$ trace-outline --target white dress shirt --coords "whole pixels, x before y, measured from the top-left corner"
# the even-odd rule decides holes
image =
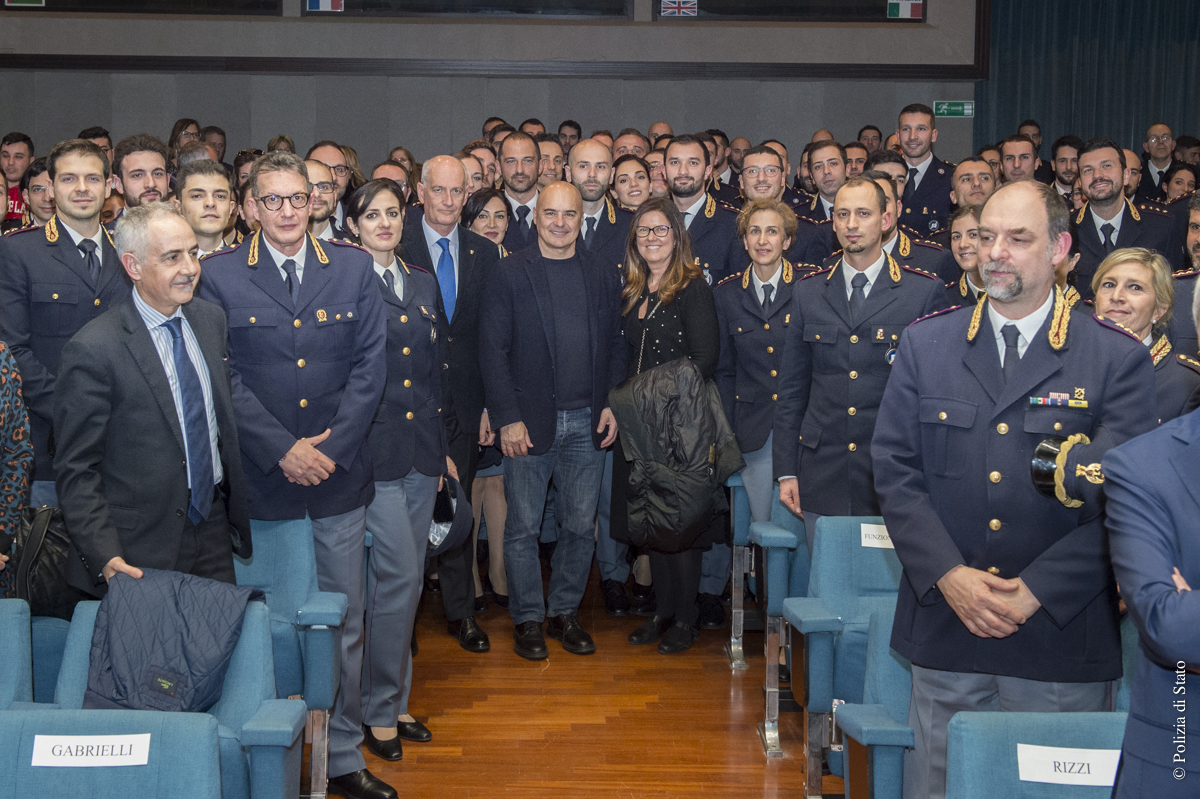
[[[932,150],[926,154],[925,160],[917,164],[913,164],[906,162],[906,167],[910,173],[913,168],[917,169],[917,174],[911,177],[908,182],[912,184],[912,190],[915,191],[919,185],[932,162],[933,157]]]
[[[438,243],[443,237],[449,239],[449,253],[453,261],[456,291],[459,284],[459,230],[456,224],[448,236],[444,236],[432,228],[424,216],[422,216],[422,229],[434,269],[434,274],[436,278],[436,269],[443,250]]]
[[[778,287],[782,273],[782,262],[777,268],[771,278],[765,283],[760,281],[755,270],[751,267],[751,277],[758,301],[761,305],[764,299],[764,293],[763,289],[764,285],[768,285],[772,286],[772,300],[778,299]]]
[[[1001,328],[1009,323],[1017,326],[1019,334],[1018,339],[1018,351],[1022,359],[1031,342],[1052,309],[1055,298],[1055,293],[1052,289],[1043,305],[1028,315],[1020,319],[1008,319],[997,312],[993,304],[989,302],[987,308],[1000,358],[1002,365],[1006,347]]]
[[[685,229],[690,229],[690,225],[695,217],[704,206],[707,200],[708,196],[706,192],[701,192],[697,201],[684,212]]]
[[[399,259],[395,259],[392,263],[385,267],[373,261],[373,266],[376,273],[386,282],[385,273],[389,272],[392,273],[395,283],[395,294],[402,302],[404,295],[404,275],[399,266]]]
[[[866,275],[868,282],[863,286],[864,298],[869,295],[887,261],[887,254],[881,252],[880,258],[861,273]],[[852,279],[859,271],[848,265],[842,257],[842,273],[848,300],[853,292]]]

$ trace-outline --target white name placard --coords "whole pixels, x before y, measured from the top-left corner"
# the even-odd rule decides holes
[[[1099,749],[1081,749],[1039,746],[1017,743],[1019,775],[1021,781],[1070,785],[1093,786],[1113,786],[1115,779],[1121,750]]]
[[[46,767],[106,767],[147,765],[151,735],[147,734],[77,736],[35,735],[31,765]]]
[[[864,547],[894,549],[894,545],[886,529],[886,525],[868,524],[861,524],[861,545]]]

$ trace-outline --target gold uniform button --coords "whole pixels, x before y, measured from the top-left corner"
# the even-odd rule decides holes
[[[769,323],[764,323],[764,328],[765,330],[769,330],[770,328]]]
[[[101,303],[101,300],[97,297],[94,301],[94,305],[98,307]]]
[[[996,430],[999,434],[1003,435],[1007,433],[1010,427],[1005,423],[1001,423],[997,425]]]
[[[856,412],[857,412],[855,407],[852,407],[848,408],[848,414],[852,416],[856,414]]]
[[[1001,527],[1001,522],[997,519],[992,519],[989,523],[989,528],[994,531],[998,531]]]
[[[850,337],[850,341],[852,344],[857,343],[859,339],[857,335],[853,335]]]
[[[403,384],[405,388],[411,387],[411,380],[407,379],[406,379]]]
[[[848,446],[849,451],[852,452],[856,451],[857,448],[855,443],[850,443]]]
[[[306,408],[308,404],[307,399],[301,399],[299,404],[301,408]]]
[[[771,354],[774,352],[773,346],[768,346],[767,351],[770,355]]]
[[[336,320],[340,320],[341,318],[341,314],[336,314],[335,318]]]
[[[775,370],[771,370],[770,372],[770,376],[773,377],[777,377],[777,371]]]
[[[300,319],[295,319],[293,324],[295,328],[300,328],[302,323]]]
[[[819,341],[821,337],[820,336],[819,334],[814,336],[815,340],[817,340]]]
[[[990,566],[992,567],[988,567],[987,572],[995,576],[998,576],[1000,572],[999,568],[994,566]]]
[[[297,365],[299,368],[303,368],[306,364],[306,360],[302,358],[297,361]]]
[[[411,351],[409,347],[404,347],[402,351],[402,352],[405,356],[409,355]]]
[[[994,471],[989,474],[989,480],[994,483],[999,483],[1002,478],[1001,474],[997,471]]]
[[[1062,430],[1062,426],[1061,422],[1055,422],[1053,426],[1054,430],[1056,431],[1060,431]]]
[[[411,411],[406,413],[406,419],[411,421],[414,417],[413,411],[412,413]]]
[[[56,300],[59,299],[59,295],[57,293],[53,293],[55,294],[52,294],[52,299]]]
[[[947,413],[943,411],[944,412],[939,412],[938,416],[939,420],[945,420],[948,418]]]
[[[857,379],[858,375],[857,371],[851,371],[849,374],[850,379]]]
[[[778,397],[778,395],[776,394],[772,394],[772,399],[773,401],[777,401]]]
[[[400,318],[401,323],[407,323],[408,319],[407,315],[402,315]]]
[[[897,334],[893,334],[890,338],[894,341],[898,340],[898,336]]]
[[[253,317],[253,316],[249,318],[249,322],[252,324],[256,323],[256,317]]]

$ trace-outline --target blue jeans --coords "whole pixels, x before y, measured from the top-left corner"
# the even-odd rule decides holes
[[[605,454],[603,474],[597,515],[598,527],[596,538],[596,559],[598,563],[602,580],[615,580],[623,584],[627,581],[630,571],[630,567],[626,559],[629,545],[611,539],[610,526],[612,483],[613,453],[610,448]]]
[[[541,455],[507,458],[504,462],[504,482],[508,508],[503,555],[509,584],[510,612],[514,624],[543,621],[546,615],[556,616],[577,611],[586,587],[594,548],[594,526],[605,454],[595,449],[592,439],[591,408],[557,412],[555,439],[548,451]],[[548,602],[543,600],[543,588],[537,542],[551,477],[558,487],[556,513],[560,536],[551,563],[552,572]]]

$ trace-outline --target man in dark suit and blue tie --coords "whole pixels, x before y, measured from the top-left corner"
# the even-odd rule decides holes
[[[332,789],[351,799],[395,799],[396,791],[367,771],[361,750],[363,740],[360,687],[363,646],[364,557],[366,509],[375,493],[367,436],[386,383],[386,320],[371,256],[359,247],[338,242],[318,242],[307,230],[313,187],[300,157],[280,150],[257,159],[249,176],[250,206],[263,227],[235,248],[205,258],[201,297],[221,306],[228,313],[233,394],[253,524],[292,522],[296,533],[313,535],[319,589],[347,594],[349,608],[342,634],[340,685],[330,717],[328,772]]]
[[[908,169],[908,176],[902,197],[904,211],[901,223],[914,229],[922,235],[929,235],[947,225],[951,206],[952,177],[955,165],[939,160],[931,151],[938,134],[933,110],[924,104],[911,104],[899,113],[897,135]]]
[[[500,143],[497,153],[504,190],[513,210],[513,216],[503,243],[509,253],[514,253],[537,242],[535,225],[536,208],[539,191],[538,182],[539,176],[540,152],[534,138],[523,132],[517,131],[505,137]]]
[[[154,202],[127,210],[118,226],[116,240],[124,268],[135,285],[132,295],[80,330],[64,348],[55,395],[56,469],[62,511],[71,537],[84,561],[86,574],[78,588],[102,594],[106,580],[119,572],[140,579],[143,568],[171,570],[234,583],[233,553],[250,557],[251,537],[228,363],[226,319],[220,308],[192,297],[200,274],[197,240],[188,223],[172,206]]]
[[[94,143],[76,139],[58,143],[47,156],[47,170],[52,180],[57,212],[44,227],[15,232],[0,241],[0,338],[7,343],[20,368],[24,400],[28,408],[35,455],[35,472],[30,501],[33,506],[57,504],[54,480],[52,431],[54,395],[62,348],[84,325],[127,297],[131,288],[108,233],[99,225],[100,213],[110,192],[109,162],[103,151]]]

